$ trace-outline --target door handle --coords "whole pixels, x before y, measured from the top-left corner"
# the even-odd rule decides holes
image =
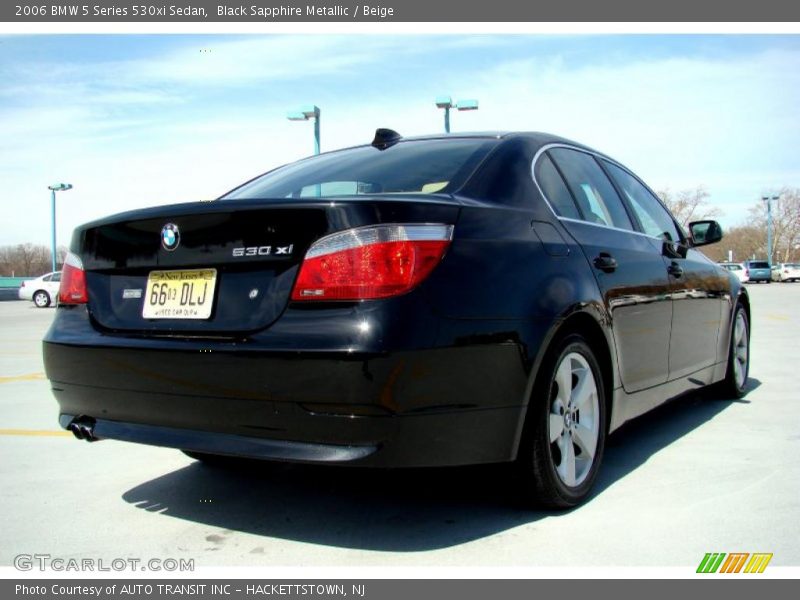
[[[601,252],[593,261],[595,267],[601,271],[609,273],[615,271],[618,265],[617,261],[609,254],[605,252]]]
[[[669,274],[676,278],[680,278],[684,272],[683,268],[676,261],[672,261],[670,265],[668,266],[667,270]]]

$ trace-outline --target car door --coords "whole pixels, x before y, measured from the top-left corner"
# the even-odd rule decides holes
[[[669,380],[675,379],[695,372],[716,362],[719,330],[723,307],[722,300],[727,288],[727,275],[710,260],[698,250],[691,248],[672,216],[651,191],[630,173],[613,163],[603,160],[603,165],[617,185],[643,232],[651,236],[655,243],[661,246],[660,253],[669,277],[672,300],[672,329],[669,353]]]
[[[669,283],[659,249],[651,238],[635,231],[631,218],[612,184],[592,154],[574,148],[556,147],[549,150],[541,160],[551,160],[564,181],[577,207],[576,215],[561,217],[561,222],[582,248],[592,266],[611,321],[621,380],[626,391],[633,392],[665,382],[668,375],[670,330],[672,318]]]

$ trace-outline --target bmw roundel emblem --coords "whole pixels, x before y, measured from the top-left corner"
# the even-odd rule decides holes
[[[180,235],[178,226],[172,223],[168,223],[161,229],[161,242],[163,247],[168,251],[173,251],[180,245]]]

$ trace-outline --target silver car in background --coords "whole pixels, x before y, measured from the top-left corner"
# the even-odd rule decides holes
[[[58,294],[61,278],[61,271],[46,274],[34,279],[23,281],[18,291],[18,295],[19,299],[33,301],[38,308],[44,308],[52,305],[55,306],[58,301]]]
[[[749,277],[747,271],[742,263],[724,262],[719,264],[719,266],[731,272],[738,277],[739,280],[743,283],[749,281]]]
[[[796,281],[800,280],[800,263],[780,263],[773,266],[771,276],[773,281],[781,282]]]

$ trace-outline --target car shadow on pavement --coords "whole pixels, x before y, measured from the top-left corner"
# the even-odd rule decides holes
[[[139,485],[125,492],[121,498],[138,508],[156,513],[153,518],[173,517],[229,530],[276,538],[347,548],[384,551],[422,551],[459,545],[544,518],[557,518],[564,513],[530,510],[515,502],[507,466],[496,466],[401,470],[374,470],[355,468],[271,464],[254,461],[233,461],[226,468],[195,463]],[[733,403],[748,401],[714,400],[697,394],[680,398],[628,424],[609,438],[603,465],[591,503],[603,490],[644,463],[650,456],[708,421]],[[757,380],[750,380],[750,390],[760,385]]]

